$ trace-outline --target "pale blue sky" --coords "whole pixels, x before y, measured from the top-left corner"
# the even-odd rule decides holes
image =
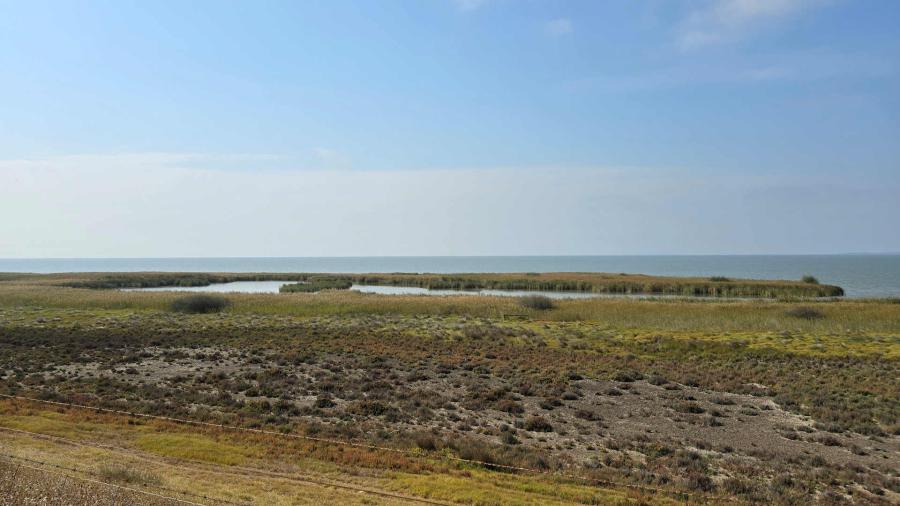
[[[738,253],[812,253],[900,250],[900,3],[890,0],[674,0],[618,1],[413,0],[405,2],[22,2],[0,1],[0,214],[0,256],[147,256]],[[196,218],[199,209],[214,216]]]

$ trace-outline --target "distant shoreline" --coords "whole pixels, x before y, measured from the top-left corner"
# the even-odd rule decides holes
[[[848,298],[900,297],[900,254],[839,254],[835,255],[717,255],[695,256],[688,255],[652,256],[531,256],[379,257],[279,257],[100,259],[0,259],[0,272],[62,273],[67,272],[127,272],[262,273],[432,273],[436,274],[465,273],[565,272],[600,273],[636,273],[664,277],[695,277],[706,278],[717,276],[738,279],[777,279],[798,280],[805,275],[813,275],[823,284],[841,286]]]

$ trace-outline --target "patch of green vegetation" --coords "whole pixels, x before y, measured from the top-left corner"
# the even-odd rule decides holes
[[[170,457],[207,462],[223,465],[240,465],[246,463],[249,457],[248,450],[239,446],[198,434],[162,433],[140,435],[134,442],[137,447],[149,452]]]
[[[5,414],[0,417],[0,426],[31,432],[73,439],[78,439],[95,436],[104,432],[107,428],[102,424],[85,421],[74,423],[68,421],[61,415],[57,413],[44,411],[27,414]]]
[[[525,504],[558,505],[575,503],[620,505],[641,504],[642,501],[626,492],[570,483],[539,481],[528,476],[514,475],[505,476],[475,469],[471,469],[455,475],[441,474],[394,474],[387,485],[389,489],[449,502],[482,505],[504,505]],[[665,504],[669,502],[663,498],[658,498],[653,504]]]

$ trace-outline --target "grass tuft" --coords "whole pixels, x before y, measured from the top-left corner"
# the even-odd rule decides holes
[[[161,478],[156,474],[133,469],[120,465],[105,465],[99,469],[98,473],[103,480],[120,483],[145,486],[160,485],[162,482]]]

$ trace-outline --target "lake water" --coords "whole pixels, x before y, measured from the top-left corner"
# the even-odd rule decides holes
[[[354,273],[427,272],[436,273],[475,272],[600,272],[682,276],[724,276],[738,278],[779,279],[797,279],[806,274],[812,274],[822,282],[842,286],[848,297],[900,297],[900,254],[874,255],[733,255],[711,256],[538,256],[492,257],[306,257],[284,258],[198,258],[60,259],[0,259],[0,272],[125,272],[148,271],[191,272],[269,272]]]

